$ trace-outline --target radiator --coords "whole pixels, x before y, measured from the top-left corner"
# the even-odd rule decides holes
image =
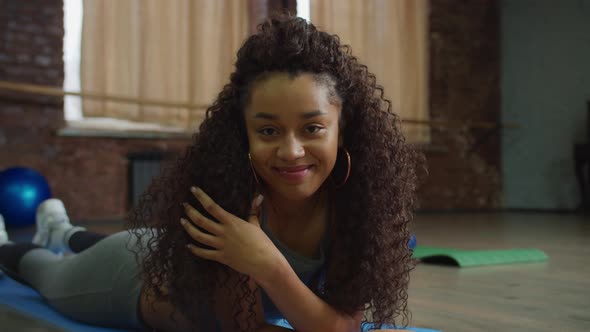
[[[128,154],[129,166],[129,170],[128,179],[129,183],[128,188],[128,204],[129,208],[136,206],[140,197],[149,186],[152,181],[160,172],[164,163],[172,158],[170,154],[159,152],[141,152],[141,153]]]

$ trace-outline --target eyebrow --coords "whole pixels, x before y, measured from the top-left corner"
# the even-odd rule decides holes
[[[315,111],[303,113],[301,114],[301,118],[308,119],[318,116],[322,115],[326,115],[329,113],[318,110]],[[273,120],[279,119],[277,115],[261,112],[257,112],[254,117],[259,118]]]

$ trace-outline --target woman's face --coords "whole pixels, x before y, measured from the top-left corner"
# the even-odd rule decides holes
[[[341,107],[330,102],[329,89],[321,83],[316,82],[311,74],[303,74],[291,79],[287,74],[277,73],[255,84],[251,92],[250,101],[245,110],[245,118],[252,162],[259,179],[264,183],[271,194],[278,194],[287,199],[300,200],[311,197],[320,187],[330,174],[335,164],[338,149],[339,135],[339,122]]]

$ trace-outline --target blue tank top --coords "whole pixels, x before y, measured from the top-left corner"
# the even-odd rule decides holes
[[[312,281],[316,278],[324,279],[320,275],[323,271],[326,260],[326,254],[328,242],[325,235],[320,244],[319,252],[312,258],[304,256],[294,251],[289,248],[273,235],[269,228],[265,210],[263,208],[261,227],[262,229],[287,260],[301,281],[309,287]],[[262,300],[266,322],[273,325],[283,325],[287,322],[283,316],[265,292],[261,290]]]

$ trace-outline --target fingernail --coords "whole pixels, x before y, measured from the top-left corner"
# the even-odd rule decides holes
[[[180,222],[183,226],[186,225],[187,221],[183,218],[182,219],[181,217]]]
[[[196,194],[197,192],[197,188],[194,186],[193,185],[190,189],[191,192]]]
[[[254,205],[257,207],[259,207],[261,204],[264,198],[260,193],[256,198],[254,202]]]

